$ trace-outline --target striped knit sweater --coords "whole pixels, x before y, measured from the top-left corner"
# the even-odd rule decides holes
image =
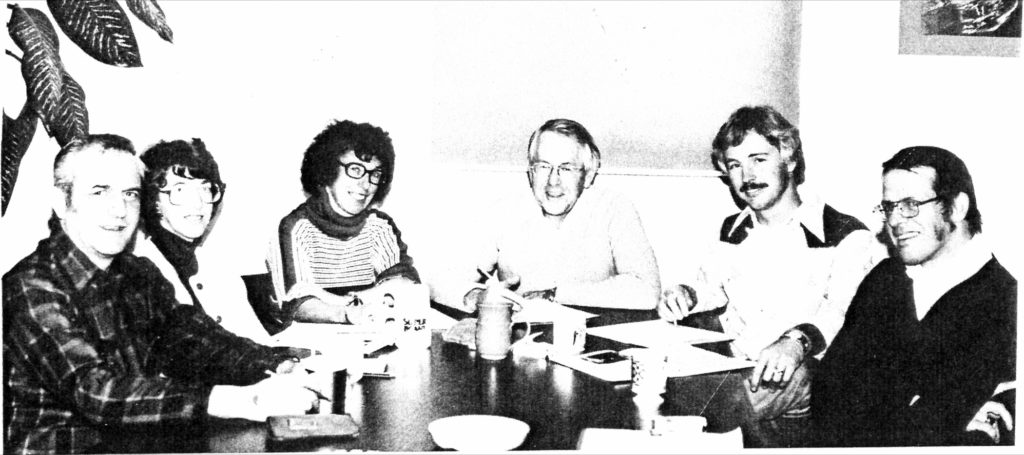
[[[351,228],[353,235],[349,237],[333,236],[317,226],[304,203],[282,220],[279,226],[277,239],[271,246],[267,261],[278,300],[297,283],[309,283],[338,294],[370,287],[386,278],[402,276],[419,283],[419,277],[407,252],[407,246],[401,241],[401,233],[391,218],[383,212],[371,208],[358,217],[349,220],[354,224],[343,228]]]

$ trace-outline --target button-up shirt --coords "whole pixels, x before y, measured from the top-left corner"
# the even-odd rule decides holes
[[[52,223],[50,237],[41,241],[37,249],[3,276],[3,341],[6,429],[4,450],[9,453],[80,452],[100,442],[100,428],[129,424],[183,421],[204,415],[212,384],[247,385],[261,380],[285,358],[286,354],[229,333],[192,306],[175,304],[173,288],[150,261],[125,254],[117,256],[106,270],[98,269],[58,226]]]
[[[826,239],[823,221],[824,203],[810,201],[802,204],[788,223],[774,226],[761,225],[748,207],[741,212],[732,228],[736,229],[749,218],[751,222],[745,238],[738,245],[722,242],[713,245],[702,265],[697,282],[698,303],[693,311],[704,311],[726,307],[720,318],[725,333],[734,337],[733,352],[756,360],[762,350],[776,340],[789,329],[804,324],[812,324],[820,331],[827,345],[842,325],[846,309],[864,276],[886,255],[885,249],[868,230],[860,229],[849,233],[836,247],[814,248],[808,247],[808,234],[822,242]]]

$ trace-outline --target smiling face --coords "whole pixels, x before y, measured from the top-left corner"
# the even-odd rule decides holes
[[[141,174],[137,159],[131,154],[116,151],[102,152],[95,150],[82,150],[75,159],[79,161],[74,167],[70,198],[64,199],[63,192],[56,188],[58,200],[53,203],[55,212],[61,220],[63,228],[74,244],[100,268],[106,268],[114,257],[123,251],[132,238],[139,220]]]
[[[202,202],[201,192],[209,193],[211,184],[208,180],[187,178],[177,175],[172,172],[167,172],[165,177],[166,182],[158,197],[157,204],[160,215],[160,225],[169,232],[189,241],[194,241],[202,237],[211,221],[214,204]],[[178,193],[173,197],[176,204],[171,202],[171,193]]]
[[[919,205],[919,213],[911,218],[904,217],[897,208],[887,219],[884,228],[891,244],[903,262],[908,265],[923,265],[942,256],[952,248],[951,236],[954,226],[944,213],[942,201]],[[934,169],[929,167],[915,167],[910,170],[895,169],[883,174],[883,201],[896,202],[906,199],[924,201],[937,197],[932,185],[936,174]]]
[[[749,131],[742,143],[726,150],[723,157],[724,165],[730,186],[735,194],[755,211],[759,212],[772,209],[781,199],[787,191],[793,190],[792,170],[796,167],[784,157],[781,152],[754,131]]]
[[[374,171],[381,168],[382,164],[378,157],[373,157],[368,161],[364,161],[358,158],[354,152],[350,150],[339,157],[340,164],[338,176],[332,184],[326,187],[326,192],[330,200],[331,206],[340,216],[351,217],[359,215],[370,205],[377,190],[378,185],[369,182],[370,174]],[[361,178],[353,178],[347,175],[345,165],[355,162],[363,166],[367,172]]]
[[[535,163],[547,163],[552,167],[551,171],[545,175],[531,170],[529,174],[532,191],[546,217],[563,218],[571,211],[585,188],[585,178],[583,153],[589,153],[586,147],[580,144],[575,139],[550,131],[541,134],[537,139]],[[559,166],[576,168],[577,171],[558,170]]]

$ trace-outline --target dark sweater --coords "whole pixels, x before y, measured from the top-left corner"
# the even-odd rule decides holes
[[[826,446],[960,445],[979,441],[968,437],[963,430],[983,403],[988,400],[998,384],[1015,378],[1016,334],[1016,281],[993,257],[974,275],[954,287],[939,299],[922,320],[918,321],[914,304],[912,282],[900,260],[889,258],[880,263],[863,281],[847,313],[845,323],[822,361],[812,384],[812,408],[819,444]]]

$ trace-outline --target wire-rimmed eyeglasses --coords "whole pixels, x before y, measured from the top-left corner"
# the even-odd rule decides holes
[[[193,198],[197,196],[202,203],[207,204],[217,203],[222,197],[225,185],[207,181],[198,184],[192,183],[178,183],[168,188],[159,191],[168,195],[169,202],[173,205],[185,205]]]
[[[940,197],[937,196],[920,202],[911,198],[906,198],[899,201],[883,201],[876,207],[874,211],[883,215],[887,219],[891,217],[894,211],[898,209],[901,216],[905,218],[912,218],[917,216],[920,212],[920,206],[929,203],[939,201]]]
[[[368,174],[369,183],[376,185],[379,185],[384,176],[384,171],[380,168],[369,170],[363,165],[359,163],[353,162],[351,163],[341,163],[341,165],[345,170],[345,174],[352,179],[359,179]]]
[[[563,163],[557,166],[554,166],[546,162],[541,161],[530,164],[530,169],[536,177],[545,178],[549,177],[553,169],[557,169],[558,176],[561,177],[567,174],[574,175],[581,173],[583,171],[583,167],[579,165],[568,163]]]

